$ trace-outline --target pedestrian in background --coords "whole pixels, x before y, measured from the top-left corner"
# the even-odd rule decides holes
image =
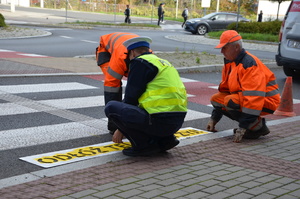
[[[158,27],[160,24],[160,22],[164,23],[164,9],[165,3],[161,3],[158,8]]]
[[[130,10],[129,5],[126,5],[126,8],[124,13],[125,15],[125,23],[126,23],[130,24],[131,22],[130,16],[131,12],[131,8]]]
[[[184,23],[185,25],[187,18],[188,20],[188,16],[189,12],[188,14],[188,9],[186,6],[182,13],[182,18],[183,16],[184,21],[182,25],[182,27],[184,27]]]
[[[262,10],[261,10],[258,16],[258,22],[262,22],[263,13]]]
[[[174,135],[181,127],[187,112],[187,98],[185,86],[181,80],[177,70],[172,65],[169,61],[160,58],[150,52],[150,43],[153,41],[148,37],[137,37],[123,42],[127,48],[130,61],[127,83],[124,98],[122,102],[116,101],[111,101],[106,105],[105,110],[106,116],[114,122],[118,128],[113,137],[113,142],[117,143],[121,143],[124,135],[130,142],[132,147],[123,150],[123,154],[129,156],[145,156],[167,151],[180,143]]]
[[[212,131],[216,131],[215,126],[224,115],[239,123],[239,128],[234,129],[234,142],[240,142],[242,138],[249,139],[256,139],[270,133],[270,131],[266,125],[265,118],[260,117],[265,115],[272,114],[278,108],[280,101],[280,97],[278,84],[276,82],[276,78],[272,71],[266,66],[255,56],[246,51],[242,46],[242,38],[235,30],[228,30],[223,32],[220,38],[220,43],[214,48],[221,48],[221,52],[224,56],[224,65],[222,71],[222,79],[218,89],[219,92],[215,94],[211,97],[211,103],[214,108],[210,119],[207,125],[207,130]]]

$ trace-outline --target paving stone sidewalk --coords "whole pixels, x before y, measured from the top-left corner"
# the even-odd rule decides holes
[[[271,134],[257,140],[245,140],[241,143],[232,143],[232,136],[209,140],[175,148],[166,153],[151,157],[126,158],[126,159],[63,174],[5,188],[0,190],[1,199],[18,198],[22,199],[55,198],[65,199],[76,198],[92,199],[97,198],[111,199],[116,198],[154,198],[158,199],[169,198],[202,198],[212,199],[223,198],[238,199],[255,198],[266,199],[270,198],[291,199],[300,199],[300,157],[299,153],[300,145],[300,124],[288,123],[270,126]]]

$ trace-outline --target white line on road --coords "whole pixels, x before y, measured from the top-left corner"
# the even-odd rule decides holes
[[[93,43],[98,44],[98,42],[86,40],[81,40],[82,42]]]
[[[32,84],[14,85],[0,86],[0,95],[2,90],[2,92],[13,93],[25,93],[44,92],[59,91],[76,90],[93,89],[97,89],[97,87],[87,85],[75,82],[68,82],[64,83],[58,83],[38,84]]]
[[[68,39],[72,39],[72,37],[66,36],[60,36],[60,37]]]

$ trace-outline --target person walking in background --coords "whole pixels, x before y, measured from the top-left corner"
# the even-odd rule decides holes
[[[187,112],[187,96],[185,87],[176,69],[169,61],[162,59],[151,53],[149,48],[152,41],[150,37],[137,37],[123,42],[127,48],[130,61],[127,83],[124,98],[122,102],[116,101],[110,101],[105,108],[105,115],[115,123],[118,129],[113,136],[113,142],[117,143],[121,143],[124,135],[130,142],[132,147],[123,150],[123,154],[129,156],[146,156],[169,150],[179,144],[179,142],[174,135],[181,127]]]
[[[129,9],[129,5],[126,5],[126,8],[124,13],[125,15],[125,23],[126,23],[130,24],[131,22],[130,16],[131,12],[130,7]]]
[[[185,25],[187,18],[188,20],[188,16],[189,12],[188,14],[188,9],[186,6],[182,13],[182,18],[183,16],[184,21],[182,25],[182,27],[184,27],[184,23]]]
[[[242,46],[242,38],[235,30],[228,30],[223,32],[220,38],[220,43],[214,48],[221,48],[221,52],[224,56],[224,65],[222,71],[222,79],[218,89],[219,92],[215,94],[211,97],[211,103],[214,108],[210,119],[207,125],[207,131],[216,131],[215,126],[224,115],[239,123],[239,128],[234,129],[234,142],[240,142],[242,138],[249,139],[256,139],[270,133],[270,131],[266,125],[265,118],[260,117],[265,115],[272,114],[278,108],[280,101],[280,96],[278,84],[276,82],[276,78],[272,71],[266,66],[255,56],[246,51]]]
[[[258,22],[262,22],[263,13],[262,10],[261,10],[258,16]]]
[[[161,3],[158,8],[158,27],[160,24],[160,22],[164,23],[164,9],[165,3]]]

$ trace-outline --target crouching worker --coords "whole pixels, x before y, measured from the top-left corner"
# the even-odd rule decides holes
[[[112,33],[100,36],[100,41],[99,45],[96,49],[96,58],[97,64],[101,69],[104,75],[104,94],[105,104],[112,100],[122,101],[122,79],[125,75],[126,78],[128,74],[128,67],[129,61],[126,54],[127,50],[123,43],[123,42],[127,40],[139,36],[133,33],[121,32],[114,32]],[[112,121],[108,120],[107,127],[110,133],[110,134],[114,134],[117,128]]]
[[[153,41],[148,37],[137,37],[125,41],[124,44],[127,48],[130,61],[128,77],[123,102],[113,101],[108,102],[105,108],[106,116],[112,120],[117,125],[118,129],[113,136],[113,142],[117,143],[121,143],[124,135],[130,142],[132,147],[123,150],[123,154],[129,156],[146,156],[171,149],[180,143],[174,135],[182,126],[187,110],[187,100],[186,91],[177,71],[167,60],[161,59],[149,51],[150,43]]]
[[[207,131],[216,131],[215,126],[224,114],[231,119],[238,121],[240,127],[234,130],[234,142],[240,142],[242,138],[255,139],[270,133],[270,131],[266,125],[265,119],[260,116],[271,114],[278,108],[280,101],[280,96],[278,87],[275,76],[258,58],[243,49],[242,44],[242,38],[235,30],[228,30],[223,32],[220,38],[220,43],[214,48],[221,48],[221,52],[224,56],[225,63],[222,70],[222,79],[218,89],[220,91],[211,97],[211,102],[214,108],[210,119],[207,125]]]

